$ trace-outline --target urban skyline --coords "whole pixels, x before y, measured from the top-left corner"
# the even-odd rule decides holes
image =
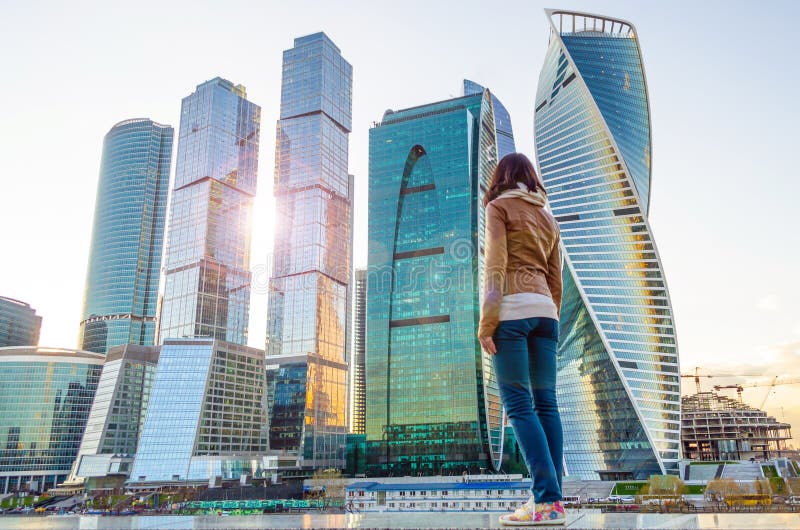
[[[787,301],[786,295],[779,291],[762,293],[764,297],[752,300],[749,304],[749,306],[762,312],[769,315],[775,315],[778,311],[781,305],[786,303]],[[768,355],[770,353],[778,359],[779,361],[784,362],[794,358],[793,350],[791,349],[792,323],[784,318],[786,317],[781,314],[781,319],[789,324],[784,326],[788,333],[788,338],[786,341],[785,354],[778,349],[779,345],[777,345],[772,349],[767,350]],[[642,29],[642,23],[638,20],[642,17],[638,17],[633,14],[628,15],[626,10],[621,8],[613,10],[609,8],[602,9],[596,8],[590,10],[595,11],[601,11],[605,13],[619,12],[622,15],[624,11],[625,18],[628,18],[637,20],[637,25]],[[16,297],[29,301],[39,309],[42,305],[39,301],[16,291],[9,293],[8,291],[4,291],[5,294],[12,294]],[[664,154],[658,154],[656,160],[656,170],[657,175],[661,175],[664,170],[662,165],[664,162],[659,161],[665,158]],[[682,321],[681,318],[679,308],[676,308],[676,317],[681,328],[681,341],[686,340],[684,334],[685,326],[680,325]],[[676,171],[673,175],[666,174],[664,179],[656,178],[660,186],[663,186],[662,182],[667,179],[676,178],[677,173]],[[653,34],[649,29],[647,32],[643,30],[644,38],[646,44]],[[650,53],[655,53],[651,45],[647,45],[645,53],[648,58]],[[665,255],[669,255],[671,253],[665,251],[664,246],[662,242],[664,238],[659,235],[659,242],[662,243],[661,246],[662,251]],[[50,315],[49,315],[43,311],[42,313],[45,318],[45,332],[48,326],[47,322],[49,321]],[[674,197],[679,197],[684,200],[689,201],[690,205],[693,198],[685,196],[682,194]],[[520,146],[524,151],[531,152],[530,144],[524,146]],[[720,338],[720,342],[727,340],[724,333],[720,334],[712,334],[715,335],[722,335]],[[491,84],[490,81],[480,76],[474,76],[489,84]],[[648,74],[652,74],[652,68],[648,60]],[[703,191],[703,182],[697,182],[701,192]],[[258,343],[261,337],[255,337],[253,342]],[[662,230],[662,225],[657,225],[660,235]],[[683,281],[686,281],[686,276],[677,275],[679,278],[683,278]],[[748,360],[746,357],[740,357],[743,363]],[[669,272],[671,270],[669,264],[664,264]],[[670,272],[670,278],[674,278],[676,275]],[[665,148],[659,147],[659,153],[661,153]],[[767,375],[774,375],[770,373],[763,372]],[[670,255],[675,255],[674,250]],[[671,286],[675,283],[672,279]],[[690,241],[690,247],[694,248]],[[55,318],[64,318],[59,316],[54,317]],[[428,100],[435,99],[437,98],[428,98]],[[690,366],[696,363],[692,363],[687,365]],[[676,222],[680,224],[679,218]],[[694,351],[699,351],[696,347]],[[540,19],[540,13],[537,13]],[[755,192],[759,194],[764,192]],[[59,341],[59,343],[64,343],[63,341]],[[377,115],[372,117],[373,120]],[[535,66],[532,70],[536,70]],[[354,173],[358,173],[358,171],[354,171]],[[259,317],[263,320],[263,316]],[[171,120],[173,123],[176,120]],[[686,313],[691,315],[691,312]],[[71,342],[67,341],[68,345]],[[744,346],[739,347],[744,349]],[[163,120],[169,122],[170,120]],[[298,34],[302,34],[300,31]],[[523,123],[520,125],[524,125],[524,121]],[[659,143],[659,146],[663,145]],[[684,350],[686,349],[684,344]],[[695,356],[694,352],[692,352]]]

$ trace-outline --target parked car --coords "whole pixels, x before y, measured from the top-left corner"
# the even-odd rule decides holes
[[[608,497],[607,501],[611,503],[624,503],[631,504],[635,502],[635,497],[628,495],[612,495]]]

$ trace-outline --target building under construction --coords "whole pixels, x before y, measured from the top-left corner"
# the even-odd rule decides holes
[[[786,443],[792,438],[790,424],[780,422],[765,412],[750,406],[741,401],[722,396],[714,392],[701,392],[696,394],[682,397],[682,438],[683,456],[688,459],[714,461],[727,460],[770,459],[787,455]]]

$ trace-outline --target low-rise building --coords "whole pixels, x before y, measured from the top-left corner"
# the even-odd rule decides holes
[[[104,359],[103,355],[84,351],[30,346],[0,348],[0,494],[16,491],[45,491],[67,478],[79,448],[99,379]]]
[[[166,339],[161,347],[156,374],[127,487],[148,489],[162,485],[187,485],[216,484],[222,480],[239,480],[241,476],[264,476],[264,457],[267,451],[267,421],[265,403],[265,362],[264,351],[218,340],[198,339]]]
[[[376,481],[368,480],[350,483],[345,489],[345,505],[348,510],[370,512],[395,511],[491,511],[506,512],[514,509],[530,497],[531,480],[518,475],[468,475],[462,478],[447,480],[447,477],[432,477],[432,481],[418,478],[407,478],[399,480],[383,479]]]
[[[87,490],[108,489],[120,486],[128,476],[144,421],[150,393],[158,362],[160,347],[129,344],[111,348],[106,355],[98,387],[75,464],[65,487],[84,485]]]

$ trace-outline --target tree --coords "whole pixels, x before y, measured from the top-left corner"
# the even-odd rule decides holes
[[[769,482],[767,479],[756,479],[753,484],[755,493],[762,495],[771,495],[771,490]]]
[[[327,508],[336,502],[343,503],[345,496],[345,482],[342,478],[342,474],[340,470],[334,469],[317,470],[312,477],[312,484],[320,489],[316,493],[323,502],[323,507]]]
[[[663,509],[666,500],[676,503],[686,491],[686,485],[679,477],[672,475],[651,475],[643,489],[649,495],[658,497],[659,501],[659,506]]]
[[[717,503],[718,509],[722,504],[729,496],[741,495],[743,492],[742,488],[737,484],[735,480],[728,478],[722,478],[718,479],[714,479],[708,482],[705,492],[706,498]]]

